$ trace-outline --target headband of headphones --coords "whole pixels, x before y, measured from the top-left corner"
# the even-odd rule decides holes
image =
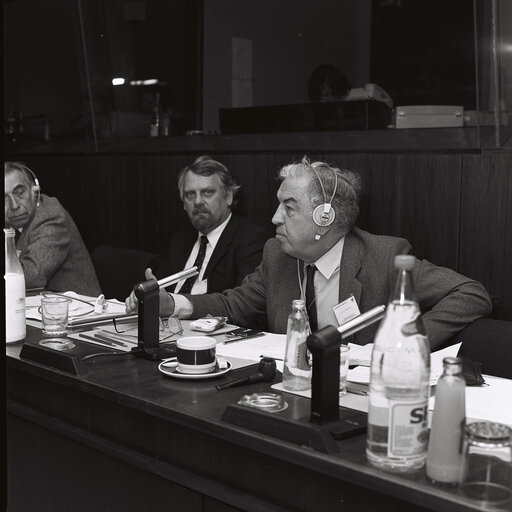
[[[34,184],[32,187],[32,197],[37,200],[36,201],[36,206],[39,206],[40,202],[40,194],[41,189],[38,178],[35,174],[31,169],[24,165],[23,168],[28,176],[32,179]]]

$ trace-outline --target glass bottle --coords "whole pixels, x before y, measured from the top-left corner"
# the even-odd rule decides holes
[[[160,128],[160,93],[155,93],[155,104],[152,110],[152,116],[150,126],[150,136],[155,136],[155,137],[159,136]]]
[[[15,249],[15,230],[11,228],[4,228],[5,240],[5,272],[4,276],[5,284],[5,311],[6,333],[6,343],[13,343],[24,339],[26,335],[25,294],[25,280],[23,270]]]
[[[397,255],[394,264],[398,274],[395,289],[375,338],[371,364],[369,395],[369,409],[366,454],[371,464],[382,469],[394,471],[410,471],[424,467],[427,452],[428,434],[428,403],[430,384],[430,350],[413,284],[411,272],[415,265],[416,260],[414,256],[406,255]]]
[[[292,310],[288,318],[286,348],[283,369],[283,389],[291,391],[298,391],[310,389],[311,385],[311,367],[308,360],[306,339],[311,332],[305,306],[304,300],[294,300],[292,303]]]
[[[454,357],[443,358],[444,371],[436,386],[435,403],[429,442],[426,466],[426,473],[428,478],[435,483],[440,483],[448,485],[457,485],[460,481],[463,459],[463,442],[465,423],[465,381],[462,375],[462,359]]]

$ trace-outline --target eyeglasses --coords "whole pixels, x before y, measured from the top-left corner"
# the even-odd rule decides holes
[[[160,318],[160,325],[159,329],[161,334],[160,337],[160,341],[170,338],[174,336],[182,334],[184,329],[179,319],[173,316],[165,318]],[[166,334],[167,330],[170,334]],[[165,334],[163,337],[162,338],[162,334]]]

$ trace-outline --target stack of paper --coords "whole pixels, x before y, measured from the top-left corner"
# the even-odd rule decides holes
[[[71,291],[61,293],[53,292],[44,292],[41,294],[26,297],[26,318],[34,320],[41,321],[41,315],[40,311],[41,301],[42,297],[63,296],[70,300],[69,307],[69,317],[68,324],[70,327],[87,324],[92,324],[110,320],[114,318],[122,320],[136,316],[137,315],[126,315],[125,304],[115,299],[110,299],[105,301],[106,306],[103,312],[99,313],[95,312],[96,297],[90,297],[78,294]]]

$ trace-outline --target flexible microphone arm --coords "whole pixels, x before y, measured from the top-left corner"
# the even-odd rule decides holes
[[[375,307],[368,311],[346,322],[337,329],[343,339],[348,337],[383,318],[385,314],[386,307],[385,305],[381,305]]]
[[[247,376],[239,379],[233,380],[224,384],[220,384],[216,386],[216,390],[222,390],[230,387],[248,384],[258,382],[271,381],[275,376],[277,372],[276,363],[275,359],[271,358],[263,357],[260,361],[257,374]]]
[[[159,288],[164,288],[181,280],[198,274],[199,272],[197,266],[194,266],[189,268],[169,276],[161,279],[157,281]]]

